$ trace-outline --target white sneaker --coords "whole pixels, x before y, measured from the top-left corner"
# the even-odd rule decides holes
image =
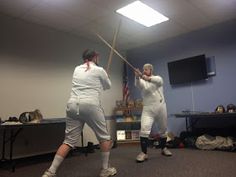
[[[43,177],[56,177],[56,174],[54,173],[52,173],[48,170],[46,170],[42,176]]]
[[[102,169],[100,173],[100,177],[107,177],[114,176],[117,172],[117,171],[114,167],[110,167],[106,169]]]
[[[162,155],[167,156],[172,156],[172,154],[167,148],[166,146],[163,150],[162,148]]]
[[[142,152],[141,153],[140,152],[136,158],[137,163],[138,162],[142,162],[148,159],[148,155]]]

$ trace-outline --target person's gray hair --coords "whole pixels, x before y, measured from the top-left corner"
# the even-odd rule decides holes
[[[144,64],[143,69],[147,68],[151,70],[151,73],[155,72],[154,71],[153,65],[148,63],[146,64]]]

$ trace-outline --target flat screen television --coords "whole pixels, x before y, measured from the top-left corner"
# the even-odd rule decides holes
[[[171,85],[179,84],[188,83],[201,80],[208,78],[207,71],[207,67],[205,55],[197,55],[199,56],[195,56],[179,60],[170,62],[169,61],[168,66],[169,80]]]

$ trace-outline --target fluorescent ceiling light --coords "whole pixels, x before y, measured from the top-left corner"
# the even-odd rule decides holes
[[[143,3],[139,1],[136,1],[124,7],[117,10],[116,12],[125,16],[147,27],[149,27],[168,20],[170,19],[166,17],[160,13]]]

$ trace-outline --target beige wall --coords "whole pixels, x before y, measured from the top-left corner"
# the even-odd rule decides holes
[[[14,116],[18,117],[20,113],[38,108],[42,113],[45,118],[58,118],[65,117],[65,106],[69,96],[71,87],[71,78],[75,66],[81,63],[81,53],[86,48],[95,48],[101,55],[101,65],[106,66],[108,56],[110,51],[106,46],[101,43],[95,43],[71,34],[62,32],[43,26],[33,24],[7,16],[0,15],[1,28],[0,29],[0,117],[4,120],[10,116]],[[103,93],[102,97],[102,101],[106,115],[110,116],[115,105],[115,100],[122,98],[122,61],[118,58],[114,56],[111,68],[111,73],[112,89]]]
[[[61,118],[65,117],[65,106],[70,94],[72,74],[75,66],[81,63],[81,54],[84,49],[89,48],[94,48],[100,53],[101,59],[100,66],[106,66],[110,50],[101,42],[96,43],[74,35],[56,30],[48,27],[30,23],[11,17],[0,14],[0,100],[0,117],[5,120],[12,116],[18,117],[22,112],[29,111],[36,109],[40,109],[45,118]],[[110,76],[112,83],[112,88],[102,94],[102,102],[106,116],[112,115],[115,104],[115,100],[122,99],[122,73],[123,67],[122,62],[118,57],[114,56],[112,62]],[[30,137],[22,136],[15,147],[19,149],[29,149],[30,143],[22,144],[22,142],[31,141],[35,137],[28,134]],[[85,136],[85,144],[90,141],[98,144],[92,130],[85,126],[84,132]],[[62,128],[53,128],[43,132],[50,135],[50,131],[59,131],[55,134],[61,135]],[[58,144],[53,139],[50,144]],[[52,149],[49,145],[49,151]],[[34,150],[38,152],[40,149]],[[46,151],[47,147],[43,150]],[[47,144],[42,145],[47,146]]]

